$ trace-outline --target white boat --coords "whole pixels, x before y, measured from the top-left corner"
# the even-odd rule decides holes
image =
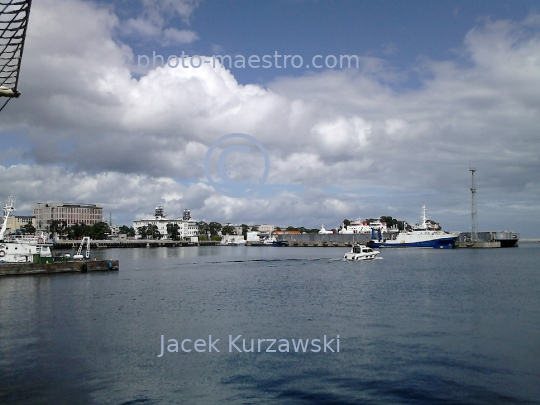
[[[371,260],[375,259],[380,252],[369,247],[365,245],[357,244],[353,245],[350,252],[346,252],[343,259],[356,261],[361,260]]]
[[[246,242],[243,238],[243,235],[228,235],[222,239],[220,243],[220,244],[230,246],[238,246],[243,245],[244,247]]]
[[[372,229],[372,237],[368,245],[375,248],[392,247],[413,247],[450,249],[454,247],[456,241],[459,236],[460,232],[443,232],[439,227],[429,223],[426,214],[426,207],[422,205],[422,223],[415,225],[412,231],[408,231],[404,230],[388,238],[384,237],[380,231]]]
[[[278,241],[276,237],[274,236],[270,236],[268,237],[263,239],[262,244],[258,245],[261,246],[266,246],[281,247],[286,246],[286,243],[283,241]]]
[[[52,258],[52,253],[51,248],[53,245],[43,233],[36,235],[11,235],[8,237],[4,236],[7,229],[7,221],[11,212],[15,211],[13,197],[9,195],[8,201],[4,207],[3,225],[0,231],[0,262],[7,263],[22,263],[33,262],[42,258]]]
[[[326,234],[333,234],[334,232],[330,230],[326,230],[324,226],[324,223],[323,225],[322,223],[321,228],[318,233],[319,234],[323,235]]]

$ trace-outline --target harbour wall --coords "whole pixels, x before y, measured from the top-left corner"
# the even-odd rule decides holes
[[[286,242],[288,247],[342,247],[351,246],[357,243],[365,243],[369,241],[371,235],[365,234],[310,234],[290,235],[284,234],[286,235],[277,235],[277,240]]]
[[[488,248],[511,247],[516,247],[520,237],[519,233],[516,233],[508,231],[489,231],[485,232],[478,232],[476,241],[472,243],[471,236],[471,232],[461,232],[455,246],[459,248]]]
[[[4,263],[0,264],[0,276],[21,275],[49,274],[62,273],[81,273],[101,271],[119,271],[119,260],[85,260],[83,261],[69,261],[38,263]]]

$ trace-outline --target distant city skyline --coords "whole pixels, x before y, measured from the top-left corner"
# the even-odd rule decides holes
[[[475,166],[478,231],[511,230],[526,238],[540,237],[540,160],[537,152],[540,148],[540,14],[537,1],[474,0],[416,1],[279,1],[269,2],[200,0],[155,1],[93,0],[40,0],[32,4],[19,82],[20,97],[12,100],[0,114],[0,185],[2,202],[10,193],[17,197],[17,213],[31,213],[34,201],[86,201],[101,205],[107,222],[111,211],[114,224],[129,224],[161,205],[180,216],[185,208],[191,209],[195,218],[235,223],[245,222],[333,228],[344,219],[373,218],[388,215],[415,224],[423,205],[444,230],[471,231],[470,166]],[[232,133],[247,134],[262,145],[267,156],[240,144],[228,143],[216,154],[212,174],[238,187],[265,178],[254,194],[225,196],[208,179],[204,157],[218,139]],[[215,55],[244,56],[245,64],[218,66],[203,62]],[[183,54],[193,58],[188,68],[167,66],[168,57]],[[340,68],[329,55],[340,61],[341,54],[358,57],[358,67]],[[165,67],[152,68],[153,53],[164,56]],[[140,54],[149,56],[149,67],[140,67]],[[263,67],[263,55],[271,55],[272,66]]]

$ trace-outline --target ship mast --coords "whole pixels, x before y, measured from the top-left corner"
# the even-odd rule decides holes
[[[473,243],[477,241],[477,217],[476,194],[476,190],[475,179],[474,175],[476,171],[475,167],[470,169],[472,177],[472,183],[470,188],[472,197],[471,204],[471,219],[472,223],[471,228],[471,240]]]
[[[6,231],[8,218],[11,212],[15,210],[14,205],[14,200],[13,196],[8,196],[8,201],[4,207],[3,225],[0,231],[0,241],[4,240],[4,235]]]

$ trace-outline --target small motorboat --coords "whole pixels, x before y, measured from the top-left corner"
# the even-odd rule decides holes
[[[350,252],[346,252],[343,259],[356,261],[361,260],[372,260],[376,258],[380,251],[375,250],[365,245],[357,244],[353,245]]]

